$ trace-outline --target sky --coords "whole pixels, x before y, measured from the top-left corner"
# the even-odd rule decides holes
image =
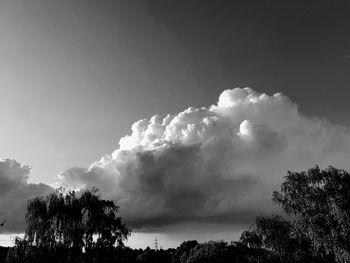
[[[105,197],[111,198],[121,205],[121,213],[137,233],[131,237],[133,244],[152,244],[155,235],[162,239],[164,247],[173,246],[185,239],[234,239],[245,226],[249,225],[256,214],[274,212],[275,208],[269,202],[271,191],[277,187],[288,169],[300,170],[310,168],[317,163],[324,167],[330,164],[347,170],[350,146],[349,128],[350,40],[350,4],[345,1],[135,1],[5,0],[0,2],[0,110],[2,118],[0,133],[0,158],[6,159],[0,163],[1,217],[12,218],[3,231],[7,234],[21,231],[23,227],[24,200],[38,194],[49,192],[52,186],[81,187],[97,185]]]

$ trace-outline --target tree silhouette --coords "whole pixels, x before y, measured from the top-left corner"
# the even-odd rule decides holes
[[[310,241],[303,235],[296,235],[293,223],[283,218],[279,215],[268,216],[270,217],[257,216],[255,225],[249,230],[243,232],[240,238],[240,242],[250,248],[263,248],[270,251],[282,262],[304,262],[312,258],[312,253],[310,249]]]
[[[96,189],[83,191],[79,196],[74,191],[66,193],[59,190],[43,197],[37,197],[29,201],[27,205],[26,221],[27,225],[23,242],[17,241],[18,245],[26,248],[37,249],[41,251],[64,251],[68,253],[69,262],[77,262],[82,256],[82,252],[85,251],[85,256],[90,260],[95,251],[106,253],[114,248],[115,245],[122,246],[124,240],[130,235],[131,230],[125,226],[117,215],[119,207],[115,205],[113,201],[102,200]]]
[[[173,257],[173,259],[174,263],[182,263],[186,261],[190,252],[192,248],[196,247],[198,244],[199,243],[195,240],[190,240],[192,241],[186,241],[182,242],[176,251]]]
[[[296,231],[305,235],[310,239],[314,253],[322,257],[334,255],[337,262],[350,262],[350,176],[348,172],[331,166],[326,169],[321,171],[317,165],[308,171],[298,173],[288,172],[286,180],[281,186],[281,192],[273,192],[273,200],[282,207],[284,211],[288,214],[296,217],[295,224]]]
[[[191,263],[199,263],[203,262],[212,263],[223,263],[230,262],[232,257],[229,253],[229,250],[226,242],[220,241],[212,241],[202,244],[200,244],[191,249],[188,255],[187,260],[182,262]]]

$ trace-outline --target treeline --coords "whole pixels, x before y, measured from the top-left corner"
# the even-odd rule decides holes
[[[240,240],[235,242],[213,241],[201,244],[196,241],[185,241],[176,249],[159,250],[147,249],[132,249],[124,246],[123,242],[132,232],[121,222],[121,218],[117,217],[118,207],[111,201],[102,200],[95,190],[88,190],[79,196],[72,192],[65,194],[57,192],[45,197],[38,197],[28,202],[26,218],[27,228],[23,239],[16,239],[14,247],[7,249],[0,249],[0,262],[84,262],[88,263],[103,262],[187,263],[204,262],[211,263],[244,262],[308,262],[341,263],[350,262],[350,176],[348,172],[331,167],[321,171],[317,166],[307,171],[299,173],[289,172],[285,178],[280,190],[273,193],[273,201],[283,209],[285,216],[275,215],[264,217],[257,217],[254,225],[242,233]]]
[[[84,253],[78,258],[69,258],[70,251],[66,249],[54,248],[47,250],[41,250],[31,247],[27,247],[26,251],[22,251],[23,254],[17,255],[13,259],[13,253],[21,253],[13,248],[0,248],[9,255],[1,254],[0,262],[47,262],[51,263],[66,262],[109,262],[132,263],[201,263],[205,262],[212,263],[240,262],[244,263],[257,262],[281,262],[279,258],[273,253],[265,249],[259,248],[250,248],[241,244],[240,242],[233,242],[229,243],[221,241],[212,241],[201,244],[196,241],[185,241],[176,249],[171,248],[166,250],[162,249],[156,250],[148,248],[144,249],[134,249],[124,246],[118,246],[111,249],[96,249],[88,255]]]
[[[288,259],[281,258],[279,254],[265,248],[259,247],[249,247],[241,242],[236,242],[212,241],[201,244],[195,241],[185,241],[177,248],[155,250],[150,248],[142,249],[134,249],[124,246],[118,246],[111,249],[93,249],[89,254],[83,253],[80,257],[70,258],[71,250],[59,247],[48,249],[38,249],[34,247],[21,247],[20,250],[12,248],[2,248],[7,254],[1,254],[1,258],[0,262],[48,262],[52,263],[65,262],[110,262],[133,263],[201,263],[205,262],[212,263],[226,263],[237,262],[241,263],[264,262],[278,263],[283,262],[334,262],[334,257],[325,258],[314,256],[310,254]]]

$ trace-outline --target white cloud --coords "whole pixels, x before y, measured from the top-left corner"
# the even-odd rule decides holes
[[[134,226],[145,227],[191,221],[228,221],[235,222],[248,220],[261,213],[271,213],[275,208],[271,201],[271,191],[278,188],[288,170],[297,171],[304,170],[318,164],[322,167],[331,165],[349,170],[350,144],[349,128],[331,123],[323,119],[305,116],[298,111],[298,106],[280,92],[271,96],[258,93],[249,88],[237,89],[223,91],[216,105],[206,108],[189,108],[177,114],[164,116],[156,115],[149,119],[143,119],[133,124],[131,134],[120,139],[120,147],[111,154],[92,164],[89,169],[79,168],[72,168],[59,175],[57,185],[69,186],[79,188],[97,186],[106,198],[113,198],[121,207],[121,215]]]

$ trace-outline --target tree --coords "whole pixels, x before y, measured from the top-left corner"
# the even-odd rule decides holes
[[[185,262],[188,263],[199,263],[203,262],[212,263],[221,263],[230,262],[229,252],[227,243],[223,241],[212,241],[202,244],[200,244],[191,249]]]
[[[173,257],[173,259],[174,263],[181,263],[186,261],[191,249],[197,246],[198,244],[199,243],[195,240],[189,240],[191,241],[186,241],[182,242],[178,248],[177,248]]]
[[[278,215],[269,217],[265,217],[261,216],[256,218],[256,229],[258,234],[261,238],[262,243],[265,248],[273,250],[280,258],[281,260],[285,262],[289,260],[289,256],[293,250],[293,248],[295,241],[291,236],[292,227],[290,222],[284,219]]]
[[[94,249],[107,251],[113,249],[115,245],[122,246],[124,240],[130,235],[131,230],[125,226],[117,215],[119,207],[115,205],[113,201],[103,200],[96,189],[84,191],[79,197],[74,191],[66,193],[66,194],[59,190],[43,197],[37,197],[29,201],[27,205],[26,221],[27,225],[25,233],[24,240],[32,247],[38,248],[42,250],[62,250],[69,251],[69,256],[72,261],[82,256],[82,252],[84,249],[87,255],[92,254]]]
[[[254,225],[251,229],[243,231],[240,238],[240,242],[245,246],[249,247],[250,248],[261,248],[263,245],[262,238],[258,232],[255,226]]]
[[[348,172],[330,166],[326,169],[321,171],[317,165],[306,172],[287,172],[286,180],[281,186],[280,192],[275,191],[273,194],[273,201],[280,205],[287,214],[296,217],[295,222],[296,231],[300,234],[302,233],[308,237],[311,243],[314,253],[324,258],[335,256],[337,262],[350,262],[350,176]]]
[[[292,222],[285,219],[278,215],[269,216],[269,217],[257,216],[255,225],[249,230],[243,232],[240,238],[241,243],[251,248],[263,248],[270,251],[282,262],[302,262],[309,261],[312,256],[310,250],[309,240],[305,236],[300,234],[296,235],[295,228]]]

